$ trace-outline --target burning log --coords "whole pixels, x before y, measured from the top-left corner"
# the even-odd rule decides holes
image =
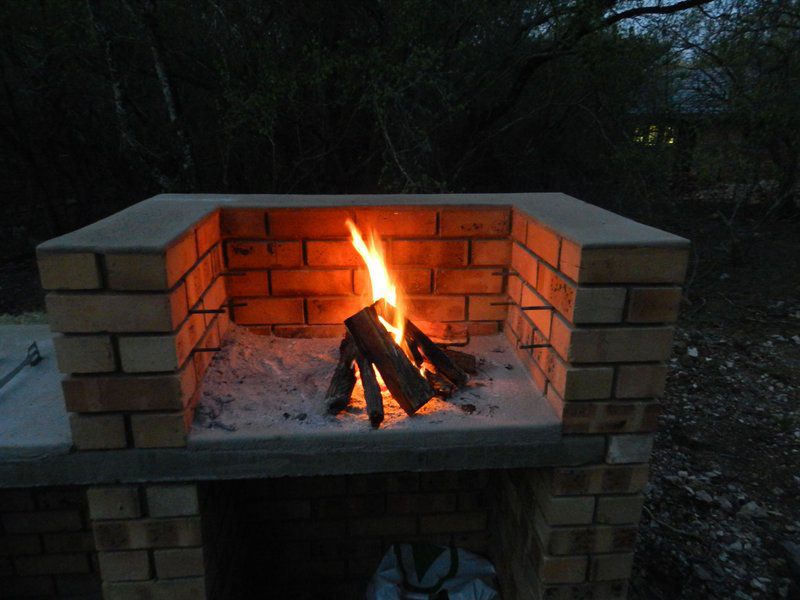
[[[403,351],[394,341],[379,319],[375,304],[363,309],[345,320],[345,326],[354,340],[359,352],[373,363],[380,373],[390,393],[407,414],[411,415],[431,398],[434,394],[429,384],[420,374]]]
[[[367,411],[370,422],[374,428],[378,427],[384,418],[383,400],[377,378],[374,371],[373,364],[358,352],[356,359],[363,388]]]
[[[450,398],[457,387],[448,379],[439,373],[426,369],[424,371],[424,376],[436,393],[436,396],[445,399]]]
[[[414,345],[420,349],[427,359],[435,368],[437,373],[442,375],[448,379],[457,387],[465,385],[468,379],[467,374],[453,362],[450,358],[438,345],[434,343],[411,321],[406,318],[405,327],[405,335],[408,342],[409,346]]]
[[[350,401],[356,381],[354,362],[356,358],[356,347],[351,335],[345,335],[340,345],[339,352],[339,358],[332,377],[325,398],[329,413],[334,414],[344,409]]]

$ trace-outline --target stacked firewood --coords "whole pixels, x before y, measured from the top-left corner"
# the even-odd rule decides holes
[[[393,323],[393,308],[383,301],[378,301],[345,320],[347,332],[340,345],[339,358],[326,394],[326,400],[329,412],[335,414],[346,408],[350,401],[357,381],[356,366],[362,383],[368,416],[373,427],[378,427],[384,418],[383,398],[375,370],[379,372],[387,390],[410,417],[434,396],[448,398],[457,388],[466,384],[469,372],[475,371],[475,358],[469,354],[445,348],[434,342],[409,319],[405,319],[402,342],[399,346],[381,322],[380,316]]]

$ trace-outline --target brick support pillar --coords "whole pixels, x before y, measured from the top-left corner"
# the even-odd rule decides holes
[[[649,461],[658,414],[657,397],[663,393],[674,323],[677,317],[689,246],[680,239],[666,245],[656,239],[649,245],[646,238],[622,246],[582,244],[574,232],[558,232],[518,210],[513,211],[511,275],[508,288],[513,305],[504,331],[561,421],[564,437],[603,436],[607,448],[603,463],[575,467],[513,472],[506,475],[498,526],[512,546],[512,558],[506,569],[519,598],[565,599],[579,597],[623,599],[626,595]]]
[[[205,597],[205,574],[197,484],[154,484],[95,487],[86,490],[105,600],[149,599],[192,600]]]

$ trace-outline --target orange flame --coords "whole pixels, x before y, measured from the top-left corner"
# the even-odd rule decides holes
[[[351,233],[353,245],[366,264],[370,278],[372,302],[383,299],[394,308],[394,323],[389,323],[383,317],[379,317],[382,323],[393,336],[396,343],[401,346],[403,340],[405,316],[397,286],[389,275],[380,243],[374,232],[370,232],[369,244],[366,243],[360,231],[352,220],[348,219],[346,225]]]

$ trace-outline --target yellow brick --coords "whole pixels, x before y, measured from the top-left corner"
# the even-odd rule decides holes
[[[150,579],[151,573],[149,558],[146,551],[140,550],[136,551],[98,552],[97,556],[100,572],[104,581],[112,582],[119,581],[137,581]]]
[[[87,497],[90,515],[93,520],[120,519],[133,519],[141,516],[141,505],[137,486],[102,486],[87,489]]]
[[[194,232],[190,232],[165,252],[160,254],[142,253],[109,254],[105,256],[105,266],[108,285],[111,289],[120,290],[138,290],[142,291],[170,289],[192,266],[197,260],[197,252]]]
[[[688,250],[687,246],[663,247],[583,248],[565,239],[562,244],[559,266],[560,270],[574,281],[581,283],[682,283],[685,277],[686,267],[688,259]]]
[[[85,415],[72,413],[69,417],[73,444],[79,450],[93,450],[125,448],[127,444],[125,428],[124,416],[120,414]]]
[[[182,447],[186,445],[186,431],[184,414],[180,412],[172,413],[151,413],[135,414],[130,417],[134,443],[135,447],[150,448]]]
[[[103,335],[95,336],[68,336],[56,335],[53,339],[59,370],[63,373],[91,373],[110,372],[116,369],[113,346],[110,336]]]
[[[37,252],[37,258],[42,287],[47,290],[65,289],[70,290],[84,290],[98,289],[102,287],[102,281],[96,256],[92,253],[87,252],[77,253],[49,253]]]

